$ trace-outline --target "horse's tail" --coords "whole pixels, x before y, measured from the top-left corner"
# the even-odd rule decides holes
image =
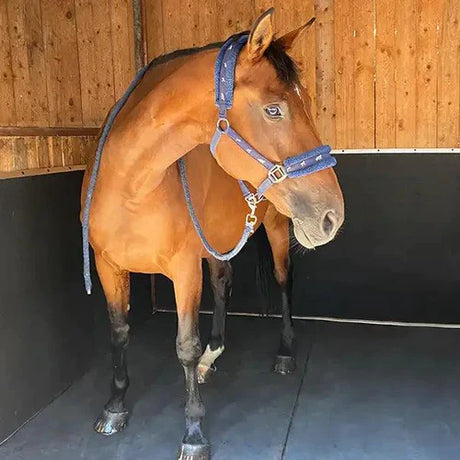
[[[276,310],[276,303],[275,301],[277,297],[274,288],[276,285],[276,281],[274,275],[274,264],[272,252],[265,228],[261,225],[254,235],[254,238],[256,242],[257,250],[256,280],[256,284],[263,303],[263,311],[265,315],[273,312]]]

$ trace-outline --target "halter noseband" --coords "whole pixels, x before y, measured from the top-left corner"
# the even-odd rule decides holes
[[[294,178],[308,175],[336,165],[336,159],[330,154],[331,146],[323,145],[284,160],[281,164],[272,162],[265,157],[240,136],[231,126],[227,116],[227,112],[233,104],[235,69],[238,56],[243,46],[247,43],[248,35],[244,34],[229,38],[220,49],[216,62],[214,75],[215,83],[215,102],[219,110],[219,115],[216,127],[210,146],[211,152],[215,158],[217,145],[223,135],[227,136],[249,155],[267,169],[267,176],[258,187],[256,193],[252,193],[242,180],[238,180],[239,185],[250,210],[246,217],[244,230],[241,238],[237,244],[231,251],[222,254],[212,248],[206,238],[197,218],[191,199],[186,173],[185,161],[183,157],[178,160],[179,169],[185,197],[190,216],[196,231],[207,251],[218,260],[228,260],[238,254],[254,230],[257,219],[255,214],[258,203],[264,199],[264,194],[268,188],[288,178]]]

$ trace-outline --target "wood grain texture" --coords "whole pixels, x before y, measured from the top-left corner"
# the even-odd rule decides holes
[[[111,39],[113,52],[112,57],[114,88],[114,102],[122,96],[133,79],[136,72],[135,65],[133,15],[132,12],[132,0],[110,0]]]
[[[375,13],[376,21],[376,49],[375,62],[376,66],[375,71],[375,141],[376,147],[387,148],[394,146],[396,141],[396,108],[395,89],[396,91],[395,72],[395,40],[396,0],[379,0],[376,4],[376,9]]]
[[[336,148],[351,148],[355,147],[354,133],[354,113],[355,91],[353,78],[354,72],[354,33],[353,0],[341,0],[335,4],[334,11],[334,32],[335,54],[334,58],[335,66],[336,128]]]
[[[0,163],[2,170],[41,170],[48,167],[63,167],[72,163],[79,164],[87,155],[88,149],[93,148],[95,136],[107,113],[116,101],[125,91],[135,74],[134,66],[132,0],[9,0],[0,2],[0,98],[2,105],[0,116],[0,136],[11,136],[11,142],[2,139]]]
[[[428,0],[417,0],[417,36],[416,51],[417,55],[416,66],[416,144],[420,147],[428,147],[437,145],[437,106],[438,48],[439,32],[444,4],[446,0],[439,0],[435,2]]]
[[[404,0],[403,4],[390,0],[254,0],[249,2],[238,0],[230,5],[223,0],[204,0],[200,2],[190,2],[186,0],[146,0],[148,16],[162,19],[147,22],[150,57],[177,49],[198,46],[224,39],[233,33],[249,29],[256,16],[270,7],[275,7],[275,28],[279,36],[297,27],[316,14],[317,20],[312,32],[307,33],[292,55],[303,64],[302,82],[306,85],[312,98],[312,112],[323,140],[338,148],[432,147],[458,145],[459,116],[458,37],[458,0]]]
[[[334,37],[334,25],[333,0],[317,0],[315,9],[316,23],[316,104],[317,110],[316,121],[316,125],[323,142],[332,146],[336,146],[336,125],[335,89],[334,82],[335,78]]]
[[[181,25],[179,20],[178,13],[180,11],[181,1],[179,0],[166,0],[162,1],[163,21],[163,27],[164,33],[163,37],[164,41],[164,52],[169,53],[175,50],[182,48],[181,41]]]
[[[230,4],[223,0],[145,0],[147,46],[149,59],[168,52],[223,40],[231,34],[249,29],[258,15],[271,7],[275,7],[275,29],[278,36],[297,28],[316,14],[317,20],[313,28],[302,37],[292,51],[293,57],[302,64],[302,81],[312,98],[312,113],[323,140],[335,148],[414,147],[459,147],[460,84],[459,79],[459,0],[404,0],[403,4],[390,0],[236,0]],[[81,128],[95,129],[100,126],[111,106],[124,92],[135,74],[134,49],[133,1],[127,0],[0,0],[0,140],[0,168],[6,171],[21,167],[37,170],[54,166],[61,168],[70,162],[81,163],[95,146],[95,131],[69,132],[46,131],[41,128]]]
[[[395,17],[395,29],[396,33],[395,38],[396,46],[395,63],[395,119],[396,123],[395,140],[395,147],[408,148],[416,146],[416,87],[415,83],[416,79],[416,51],[417,9],[417,0],[406,0],[406,8],[399,8]]]
[[[0,112],[0,125],[11,125],[16,123],[16,110],[14,98],[14,90],[12,64],[11,47],[9,31],[8,16],[8,4],[4,1],[0,1],[0,100],[2,103],[2,109]]]
[[[61,0],[57,2],[53,0],[42,0],[42,17],[44,33],[45,53],[47,65],[47,86],[51,126],[82,126],[82,110],[80,80],[76,34],[75,8],[74,0]]]
[[[354,109],[354,147],[359,148],[369,148],[375,146],[375,109],[374,104],[375,100],[374,81],[375,69],[374,65],[375,53],[374,28],[375,14],[372,0],[353,0],[354,20],[354,88],[355,94]]]
[[[9,136],[7,137],[0,137],[0,172],[4,172],[20,171],[30,169],[39,169],[55,167],[62,167],[85,164],[89,154],[95,151],[97,144],[97,136]]]
[[[14,77],[14,94],[17,119],[16,124],[20,126],[47,126],[49,122],[48,100],[46,82],[46,69],[43,38],[42,30],[40,0],[17,0],[7,2],[11,46],[12,66]]]
[[[14,138],[8,137],[0,137],[0,172],[5,172],[14,170],[13,159],[13,152]]]
[[[145,31],[147,38],[147,46],[148,60],[151,60],[165,53],[165,51],[163,21],[163,6],[161,0],[145,0],[145,7],[147,30]]]
[[[108,0],[100,0],[96,3],[92,0],[76,0],[75,5],[77,31],[79,64],[79,70],[81,89],[82,119],[84,126],[99,126],[104,119],[106,114],[114,102],[114,86],[113,55],[111,33],[111,12]]]
[[[444,8],[443,17],[440,34],[438,78],[437,133],[437,147],[460,147],[460,129],[459,125],[460,117],[459,113],[460,101],[460,55],[459,51],[460,43],[460,37],[459,16],[460,4],[458,0],[446,0]]]

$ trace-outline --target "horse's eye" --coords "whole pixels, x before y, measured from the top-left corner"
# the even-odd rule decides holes
[[[273,104],[275,105],[269,105],[263,108],[268,117],[272,119],[280,119],[284,116],[279,105]]]

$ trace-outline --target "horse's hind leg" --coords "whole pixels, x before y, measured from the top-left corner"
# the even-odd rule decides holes
[[[128,413],[124,400],[129,383],[127,371],[126,354],[128,343],[129,326],[127,320],[129,305],[129,272],[117,270],[104,260],[100,254],[96,254],[96,265],[99,277],[106,297],[110,324],[112,352],[113,373],[110,398],[94,424],[94,430],[104,435],[110,435],[122,430],[127,425]]]
[[[281,289],[282,299],[282,323],[280,343],[274,365],[274,372],[285,375],[292,372],[296,369],[295,350],[295,339],[294,328],[291,316],[292,274],[291,265],[289,255],[289,223],[288,219],[280,214],[271,206],[264,217],[264,224],[272,250],[274,263],[274,275]]]
[[[178,458],[180,460],[208,460],[210,456],[210,447],[202,432],[201,424],[205,411],[200,395],[196,369],[201,352],[198,324],[199,307],[202,287],[202,276],[201,259],[197,257],[188,260],[181,257],[180,266],[174,272],[173,281],[177,307],[178,323],[178,331],[176,345],[178,358],[183,367],[185,375],[186,395],[185,414],[186,428]]]
[[[206,348],[198,363],[197,372],[199,383],[205,383],[214,370],[214,362],[224,351],[225,322],[226,316],[226,312],[231,292],[232,280],[232,268],[230,262],[220,261],[212,257],[207,259],[210,272],[210,276],[214,297],[214,308],[210,338]]]

